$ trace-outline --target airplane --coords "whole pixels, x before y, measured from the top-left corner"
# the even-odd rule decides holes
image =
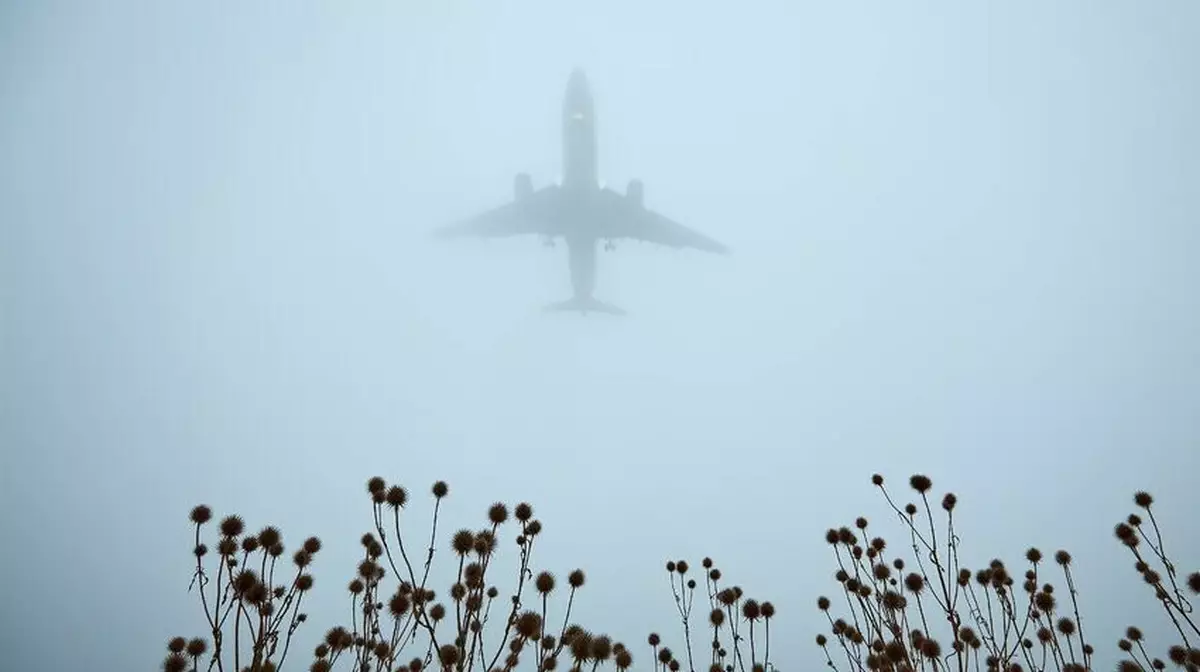
[[[553,247],[556,239],[563,239],[568,249],[568,258],[573,295],[570,299],[546,306],[546,311],[574,311],[585,315],[590,312],[623,315],[626,311],[594,298],[597,242],[604,240],[607,252],[615,249],[614,241],[620,239],[638,240],[675,248],[690,248],[720,254],[729,254],[727,246],[645,207],[643,182],[637,179],[630,181],[624,195],[600,184],[597,175],[598,168],[593,97],[583,69],[575,68],[569,76],[562,108],[562,148],[563,176],[561,182],[534,189],[529,173],[518,173],[514,179],[514,200],[469,218],[438,228],[439,237],[471,236],[493,238],[531,234],[540,235],[547,246]]]

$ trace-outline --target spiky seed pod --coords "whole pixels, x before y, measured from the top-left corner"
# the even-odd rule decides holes
[[[904,582],[907,589],[915,594],[920,594],[925,586],[924,576],[913,572],[906,575]]]
[[[382,477],[374,476],[369,479],[366,485],[368,493],[382,492],[386,487],[386,482]]]
[[[592,654],[591,650],[593,637],[590,633],[583,631],[575,634],[571,639],[568,645],[573,659],[579,664],[590,659]]]
[[[1045,613],[1052,613],[1056,605],[1056,601],[1053,594],[1043,591],[1036,594],[1034,598],[1034,604],[1039,610]]]
[[[1164,670],[1166,667],[1166,663],[1162,660],[1158,658],[1154,658],[1151,664],[1153,669],[1158,670]]]
[[[493,599],[497,597],[499,590],[494,586],[490,586],[487,591],[487,597]]]
[[[1128,652],[1132,650],[1133,646],[1132,642],[1127,639],[1123,638],[1118,641],[1118,648],[1124,652]]]
[[[195,547],[193,551],[194,555],[198,558],[202,558],[206,556],[209,550],[206,544],[200,544]]]
[[[445,618],[446,610],[444,606],[439,603],[432,606],[429,612],[429,616],[434,622],[438,622]]]
[[[611,658],[613,650],[611,638],[606,635],[603,635],[593,638],[591,642],[590,659],[601,663]]]
[[[719,569],[715,568],[710,570],[708,575],[710,580],[714,582],[718,582],[721,579],[722,575]]]
[[[670,649],[666,647],[663,648],[658,651],[658,659],[660,663],[665,664],[669,663],[673,659],[673,655]]]
[[[302,547],[304,551],[311,556],[314,555],[320,551],[322,546],[320,539],[318,537],[312,536],[305,540]]]
[[[836,545],[839,543],[840,539],[839,533],[837,529],[831,528],[826,531],[825,535],[825,539],[828,544],[832,545]]]
[[[761,605],[761,613],[764,619],[771,619],[775,615],[776,611],[774,606],[771,602],[767,601]]]
[[[310,672],[330,672],[332,665],[328,659],[319,659],[314,661],[310,667]]]
[[[725,623],[725,612],[719,608],[713,608],[710,613],[709,620],[711,625],[715,628],[719,628]]]
[[[1131,526],[1123,522],[1117,524],[1114,529],[1114,533],[1117,538],[1125,543],[1130,538],[1136,536],[1136,534],[1132,526]]]
[[[1153,504],[1153,498],[1148,492],[1142,491],[1137,491],[1134,496],[1134,501],[1137,506],[1147,510]]]
[[[464,604],[468,612],[473,613],[479,612],[482,608],[483,604],[481,596],[477,593],[475,593],[468,596]]]
[[[463,572],[463,581],[468,588],[477,588],[482,585],[484,572],[482,564],[475,562],[471,562],[464,567]]]
[[[525,533],[527,537],[536,537],[543,529],[541,522],[535,519],[528,523],[525,528]]]
[[[920,645],[920,650],[923,656],[930,660],[938,660],[941,656],[941,648],[937,641],[931,638],[923,638]]]
[[[849,575],[847,571],[843,569],[840,569],[835,572],[835,580],[842,584],[846,583],[849,579]]]
[[[757,621],[761,616],[761,608],[758,602],[753,599],[747,599],[742,605],[742,614],[745,619],[751,621]]]
[[[321,643],[316,646],[314,650],[314,657],[319,658],[323,658],[328,655],[329,651],[329,644]]]
[[[679,672],[681,666],[680,662],[676,659],[672,659],[667,665],[668,669],[672,672]]]
[[[557,665],[557,657],[549,657],[542,661],[542,669],[546,672],[552,672],[556,669]]]
[[[1058,550],[1055,555],[1055,560],[1059,565],[1064,566],[1068,566],[1071,562],[1072,559],[1070,554],[1065,550]]]
[[[1076,631],[1076,624],[1069,618],[1063,617],[1057,623],[1057,627],[1060,633],[1068,637],[1072,636]]]
[[[460,556],[464,556],[468,554],[473,550],[475,542],[475,533],[468,529],[459,529],[453,536],[451,545],[454,552]]]
[[[693,579],[689,579],[687,583],[687,587],[689,590],[693,590],[696,588],[697,584],[695,580]]]
[[[903,571],[906,565],[902,558],[895,558],[892,564],[894,568],[898,571]]]
[[[260,545],[266,548],[273,546],[281,541],[281,534],[278,528],[274,526],[266,526],[261,530],[257,536],[258,541]]]
[[[1127,516],[1126,522],[1131,526],[1135,527],[1139,527],[1142,523],[1141,517],[1136,514],[1132,513]]]
[[[1187,651],[1183,646],[1175,645],[1168,650],[1168,655],[1170,660],[1177,665],[1184,666],[1187,661]]]
[[[547,651],[551,651],[556,648],[557,642],[553,635],[547,634],[542,639],[542,648]]]
[[[220,531],[223,536],[229,538],[233,538],[241,535],[244,530],[245,525],[243,519],[237,515],[229,515],[223,519],[220,525]]]
[[[506,522],[509,514],[507,506],[501,502],[495,502],[488,508],[487,516],[490,522],[495,525],[499,525]]]
[[[183,672],[187,669],[189,664],[187,658],[181,652],[173,652],[166,657],[163,663],[163,668],[164,672]]]
[[[189,518],[195,525],[202,525],[208,522],[212,517],[212,511],[209,506],[201,504],[194,507],[189,514]]]
[[[476,554],[482,557],[490,556],[496,548],[498,543],[494,535],[488,530],[482,530],[476,534],[473,549]]]
[[[907,601],[905,597],[897,592],[892,590],[887,590],[883,596],[883,604],[885,608],[898,611],[904,609],[907,605]]]
[[[632,661],[633,661],[631,653],[623,647],[621,650],[616,652],[614,659],[615,667],[619,670],[624,670],[629,669],[632,665]]]
[[[468,590],[464,584],[460,582],[457,582],[451,586],[450,593],[452,600],[457,603],[462,601],[467,594]]]
[[[1162,578],[1159,573],[1152,569],[1147,569],[1143,574],[1143,578],[1146,583],[1152,585],[1158,584]]]
[[[1200,594],[1200,572],[1192,572],[1187,579],[1187,584],[1189,588],[1193,593]]]
[[[943,497],[942,504],[942,508],[948,512],[951,512],[955,508],[957,500],[956,496],[952,493],[948,493]]]
[[[818,634],[816,637],[816,644],[820,647],[825,647],[827,643],[826,637],[822,634]]]
[[[449,668],[456,664],[459,659],[459,649],[453,645],[448,644],[441,647],[438,652],[439,659],[443,666]]]
[[[685,560],[681,560],[676,563],[676,570],[681,576],[687,573],[689,566]]]
[[[447,482],[439,480],[433,484],[431,491],[434,497],[438,499],[445,498],[448,494],[449,488]]]
[[[717,598],[720,603],[725,606],[731,606],[737,599],[736,595],[733,590],[726,588],[717,593]]]
[[[308,566],[311,562],[311,557],[305,550],[300,550],[295,553],[293,557],[294,564],[298,567],[302,568]]]
[[[649,645],[654,647],[658,646],[661,640],[659,635],[656,633],[650,633],[647,639]]]
[[[1130,640],[1134,642],[1138,642],[1143,639],[1143,635],[1142,631],[1138,628],[1134,626],[1129,626],[1126,631],[1126,637]]]
[[[192,638],[187,642],[186,649],[186,654],[193,657],[193,658],[201,656],[207,651],[207,641],[202,638]]]
[[[925,494],[932,486],[931,478],[930,480],[926,475],[916,474],[910,477],[910,486],[916,491],[921,494]]]
[[[585,574],[582,569],[575,569],[568,575],[568,582],[571,588],[577,589],[584,585],[585,579]]]
[[[702,567],[706,570],[710,570],[713,566],[713,562],[711,558],[706,556],[702,560]]]
[[[356,578],[351,581],[348,585],[349,592],[355,595],[360,594],[364,590],[365,586],[362,580]]]
[[[377,566],[376,563],[371,560],[364,560],[358,564],[358,576],[365,580],[369,580],[373,579],[376,573]]]
[[[542,628],[542,620],[539,614],[531,610],[526,610],[519,615],[516,622],[516,629],[519,635],[526,639],[532,639],[539,636]]]
[[[170,639],[168,643],[168,652],[173,653],[179,653],[184,651],[187,645],[187,639],[181,636],[177,636]]]
[[[905,505],[905,513],[911,517],[916,515],[918,510],[915,504],[911,503]]]
[[[283,597],[286,593],[286,589],[282,586],[277,586],[272,590],[272,594],[274,598],[278,599]]]
[[[1040,550],[1035,547],[1032,547],[1027,550],[1026,555],[1026,559],[1031,563],[1037,565],[1042,559],[1042,554]]]
[[[408,498],[407,490],[401,486],[397,485],[393,485],[387,491],[385,497],[386,503],[392,508],[398,510],[406,505]]]
[[[871,479],[874,486],[882,486],[884,482],[884,477],[880,474],[877,473],[872,475]]]
[[[309,574],[302,574],[296,578],[296,588],[301,592],[305,592],[313,587],[313,577]]]
[[[668,560],[665,565],[666,572],[671,573],[676,573],[676,563],[672,560]]]
[[[860,530],[864,530],[868,525],[868,520],[864,517],[861,516],[856,518],[855,523],[855,527]]]
[[[364,533],[360,539],[360,543],[363,547],[365,549],[376,543],[375,537],[372,533],[368,532],[369,533]]]
[[[904,643],[897,639],[887,643],[884,648],[884,654],[888,661],[892,663],[898,663],[906,659],[907,653]]]
[[[847,546],[853,545],[857,539],[853,532],[847,527],[840,527],[838,531],[839,542]]]

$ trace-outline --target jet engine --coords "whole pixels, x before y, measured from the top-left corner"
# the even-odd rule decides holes
[[[523,200],[529,197],[533,191],[531,176],[526,173],[520,173],[515,176],[514,183],[514,196],[517,201]]]
[[[635,206],[639,208],[643,207],[644,195],[644,187],[641,180],[634,179],[629,182],[626,194],[627,198],[633,202]]]

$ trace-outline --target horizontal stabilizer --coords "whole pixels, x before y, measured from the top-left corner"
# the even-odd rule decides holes
[[[575,297],[568,300],[548,305],[545,309],[548,312],[578,312],[585,315],[590,312],[601,313],[612,315],[626,315],[625,311],[614,305],[603,302],[591,297]]]

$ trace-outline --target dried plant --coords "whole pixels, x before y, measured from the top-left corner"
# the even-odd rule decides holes
[[[1025,551],[1024,572],[1019,578],[999,559],[992,560],[987,567],[973,571],[960,564],[960,538],[955,526],[956,495],[947,492],[940,500],[941,515],[930,505],[932,482],[926,475],[913,475],[908,482],[920,501],[899,507],[885,486],[882,475],[871,478],[908,533],[914,568],[881,537],[872,535],[867,519],[860,516],[853,525],[827,530],[826,539],[834,553],[845,616],[832,615],[832,600],[822,595],[816,604],[829,621],[833,644],[825,633],[816,637],[829,667],[840,669],[835,659],[844,658],[850,670],[981,670],[1013,672],[1054,670],[1068,672],[1092,669],[1094,649],[1085,634],[1070,552],[1061,549],[1052,556],[1066,593],[1064,599],[1049,578],[1043,554],[1036,547]],[[1115,535],[1134,554],[1137,571],[1174,622],[1179,643],[1169,648],[1168,660],[1190,671],[1200,670],[1200,635],[1176,570],[1164,551],[1162,535],[1151,509],[1152,497],[1141,491],[1133,499],[1148,518],[1150,531],[1136,512],[1116,526]],[[1167,663],[1148,654],[1141,630],[1131,626],[1117,645],[1129,656],[1118,665],[1122,671],[1164,669]],[[1193,573],[1186,582],[1193,593],[1200,593],[1200,573]]]
[[[742,588],[735,585],[723,588],[721,572],[707,556],[701,562],[708,607],[707,627],[702,625],[696,629],[711,632],[708,668],[709,672],[744,672],[748,669],[755,672],[773,669],[770,662],[770,624],[776,612],[773,603],[744,597]],[[696,666],[692,637],[694,599],[698,584],[695,578],[688,578],[690,566],[686,560],[666,562],[666,569],[683,631],[687,670],[695,672]],[[670,648],[662,644],[661,636],[652,632],[648,638],[656,670],[678,672],[684,663]]]
[[[438,517],[449,488],[442,480],[432,486],[434,506],[427,548],[421,559],[405,541],[402,519],[409,492],[376,476],[366,483],[372,504],[373,528],[359,539],[364,553],[347,588],[352,606],[350,623],[331,627],[313,653],[311,672],[327,672],[344,662],[349,669],[370,672],[401,670],[416,672],[432,667],[445,671],[515,670],[523,660],[539,671],[556,670],[561,659],[571,670],[596,669],[610,661],[618,671],[632,666],[632,654],[620,643],[570,622],[576,592],[585,584],[585,573],[577,568],[566,575],[566,602],[559,629],[550,627],[549,601],[558,581],[551,572],[532,570],[532,551],[543,530],[529,503],[518,503],[510,513],[517,526],[518,572],[509,599],[492,608],[502,591],[491,583],[500,527],[510,522],[509,506],[496,502],[487,511],[487,525],[478,530],[462,529],[451,534],[447,547],[458,567],[444,603],[428,583],[438,545]],[[279,529],[268,526],[256,535],[245,534],[242,518],[230,514],[218,526],[216,568],[204,568],[210,550],[201,541],[202,527],[212,519],[212,511],[204,505],[194,508],[190,517],[195,529],[194,579],[211,633],[212,649],[204,638],[172,638],[163,667],[167,672],[197,671],[208,653],[205,669],[269,672],[284,668],[296,629],[308,619],[299,606],[314,582],[308,570],[322,544],[311,536],[291,558],[295,568],[288,579],[276,581],[276,569],[285,551]],[[394,590],[384,591],[384,582],[390,578],[396,582]]]

